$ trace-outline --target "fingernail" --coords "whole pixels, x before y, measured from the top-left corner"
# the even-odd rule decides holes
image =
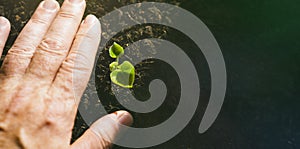
[[[133,119],[132,117],[128,112],[124,111],[118,111],[114,113],[117,115],[117,118],[119,122],[120,123],[124,125],[129,126],[133,123]]]
[[[43,8],[50,10],[53,10],[57,8],[57,4],[56,1],[52,0],[45,0],[43,6]]]
[[[76,4],[80,3],[84,0],[69,0],[69,2]]]
[[[95,21],[95,17],[93,15],[89,15],[85,18],[84,23],[87,24],[93,24]]]

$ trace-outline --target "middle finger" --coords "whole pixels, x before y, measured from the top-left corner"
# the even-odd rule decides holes
[[[55,19],[53,23],[40,44],[37,49],[27,70],[26,75],[28,77],[31,79],[34,78],[47,83],[51,83],[57,72],[62,62],[66,57],[68,53],[80,23],[85,9],[85,0],[66,0],[63,4],[60,11]]]

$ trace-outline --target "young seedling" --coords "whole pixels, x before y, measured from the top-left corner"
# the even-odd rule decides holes
[[[114,42],[112,46],[109,49],[109,53],[110,57],[115,58],[116,58],[116,61],[112,62],[109,66],[111,72],[110,74],[110,78],[112,82],[122,87],[127,88],[132,88],[133,86],[134,81],[135,77],[135,69],[133,65],[128,61],[124,61],[123,63],[119,65],[119,57],[123,55],[124,54],[124,50],[122,46],[121,46],[115,42]]]

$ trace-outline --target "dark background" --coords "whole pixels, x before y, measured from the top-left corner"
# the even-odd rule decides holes
[[[228,79],[226,98],[221,111],[217,119],[211,128],[204,134],[198,134],[197,131],[204,111],[207,103],[209,88],[209,75],[207,80],[206,77],[209,72],[203,71],[203,77],[199,79],[203,85],[202,89],[204,98],[200,98],[198,109],[194,117],[187,127],[176,137],[165,143],[151,148],[196,149],[200,148],[207,149],[233,149],[237,148],[250,149],[295,149],[300,148],[300,93],[299,89],[300,63],[300,8],[300,1],[294,0],[229,0],[225,1],[219,0],[194,0],[170,1],[164,1],[175,5],[176,4],[198,16],[208,27],[214,35],[220,45],[226,63]],[[0,14],[8,18],[12,24],[12,31],[4,54],[5,54],[22,28],[26,23],[40,1],[30,0],[23,1],[11,0],[0,0]],[[114,9],[130,3],[139,2],[134,0],[129,1],[99,0],[88,0],[88,4],[87,13],[92,13],[100,17]],[[87,128],[84,123],[80,121],[79,115],[74,130],[74,140]],[[199,66],[207,67],[203,61]],[[139,126],[139,120],[134,125]],[[176,34],[168,39],[172,40]],[[114,148],[123,148],[115,146]]]

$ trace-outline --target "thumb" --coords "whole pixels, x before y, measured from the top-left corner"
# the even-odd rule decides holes
[[[96,121],[78,140],[71,145],[71,149],[101,149],[110,148],[111,146],[111,142],[115,139],[119,132],[121,132],[120,128],[120,124],[126,125],[128,126],[132,124],[133,120],[132,116],[127,112],[125,111],[118,111],[113,113],[112,113],[105,116]]]

